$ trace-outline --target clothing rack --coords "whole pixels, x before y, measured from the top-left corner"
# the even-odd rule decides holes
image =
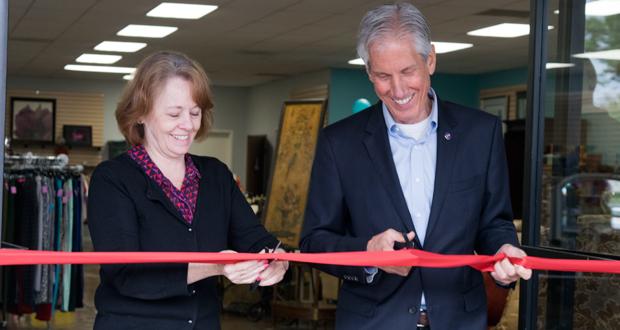
[[[82,165],[68,166],[69,160],[68,156],[65,154],[60,154],[56,156],[41,156],[35,155],[30,152],[20,155],[5,155],[4,160],[5,167],[7,170],[16,169],[46,168],[59,169],[65,169],[76,170],[80,172],[84,169]]]
[[[3,203],[7,211],[3,216],[3,225],[7,227],[7,237],[3,239],[34,249],[61,251],[81,251],[84,198],[82,174],[83,165],[69,166],[69,157],[64,154],[53,156],[36,155],[28,152],[21,155],[4,155],[4,198]],[[71,311],[82,306],[83,282],[83,270],[81,265],[43,266],[23,267],[17,274],[16,268],[10,269],[1,266],[3,275],[2,288],[3,304],[1,330],[6,324],[6,306],[10,304],[16,314],[36,314],[38,319],[48,321],[48,327],[56,309]],[[14,288],[19,286],[22,291],[16,304]],[[10,288],[11,299],[6,298]]]

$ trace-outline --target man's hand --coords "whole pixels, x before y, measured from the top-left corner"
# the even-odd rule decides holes
[[[512,264],[508,258],[502,260],[495,263],[494,268],[496,270],[490,273],[494,280],[506,286],[520,278],[527,280],[531,278],[532,270],[519,265]],[[516,257],[521,258],[526,256],[526,253],[522,250],[510,244],[504,244],[498,251],[497,253],[503,253],[508,257]]]
[[[368,241],[367,246],[367,251],[394,251],[394,242],[406,243],[402,233],[397,231],[393,229],[389,229],[374,236]],[[390,266],[384,267],[377,267],[380,269],[388,273],[395,274],[401,276],[406,276],[409,274],[411,267],[409,266],[394,267]],[[413,240],[416,234],[412,231],[406,234],[409,240]]]

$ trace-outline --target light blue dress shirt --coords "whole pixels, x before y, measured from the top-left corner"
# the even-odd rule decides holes
[[[383,104],[383,114],[386,124],[392,155],[403,194],[419,241],[424,246],[425,237],[429,219],[434,189],[437,149],[438,108],[436,95],[432,87],[429,91],[429,97],[432,101],[432,108],[426,131],[419,140],[407,135],[400,124],[394,121],[385,104]],[[425,297],[423,292],[420,305],[424,308],[426,304]],[[372,281],[374,275],[368,279]]]
[[[438,114],[436,94],[431,88],[428,95],[432,100],[432,107],[429,124],[426,133],[418,140],[406,135],[405,131],[394,121],[385,104],[383,104],[383,113],[387,128],[392,155],[402,191],[414,225],[417,236],[423,247],[429,218],[434,188],[436,161]]]

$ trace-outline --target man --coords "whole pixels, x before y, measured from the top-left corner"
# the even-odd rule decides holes
[[[368,109],[327,127],[320,136],[314,162],[305,220],[300,245],[303,252],[359,251],[392,251],[396,244],[412,240],[415,248],[442,254],[493,254],[502,252],[510,256],[522,257],[526,254],[519,248],[511,210],[501,122],[492,115],[440,100],[430,86],[430,77],[435,70],[436,58],[428,27],[422,14],[410,3],[380,6],[368,13],[361,22],[357,52],[366,64],[367,73],[381,102]],[[339,295],[336,328],[345,329],[486,329],[486,297],[481,273],[469,267],[444,269],[399,267],[354,267],[320,266],[322,270],[344,279]],[[508,285],[520,278],[528,279],[532,272],[505,259],[496,264],[492,277],[501,285]]]

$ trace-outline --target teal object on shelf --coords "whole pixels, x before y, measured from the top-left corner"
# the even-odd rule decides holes
[[[371,106],[371,104],[367,99],[363,98],[358,98],[354,103],[352,109],[352,113],[354,114],[363,110]]]

